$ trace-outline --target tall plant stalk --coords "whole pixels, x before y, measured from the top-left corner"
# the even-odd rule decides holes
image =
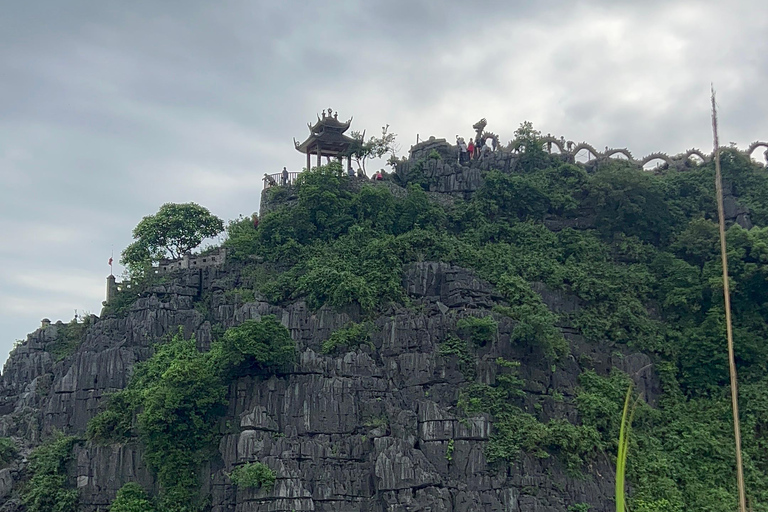
[[[620,429],[618,447],[616,469],[615,496],[616,508],[616,512],[626,512],[625,487],[626,466],[628,453],[630,430],[635,408],[637,402],[630,406],[632,387],[630,383],[625,398]]]
[[[724,213],[722,182],[720,163],[720,147],[719,142],[715,92],[712,85],[711,90],[712,118],[712,125],[714,144],[714,154],[716,177],[716,189],[719,225],[719,231],[722,265],[724,301],[726,322],[727,344],[729,360],[731,398],[734,426],[737,472],[737,479],[739,499],[739,512],[746,512],[746,496],[743,471],[739,414],[737,376],[734,353],[729,285]]]

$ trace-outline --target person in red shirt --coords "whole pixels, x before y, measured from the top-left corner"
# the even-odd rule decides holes
[[[470,161],[474,156],[474,149],[475,149],[473,140],[470,137],[470,140],[468,144],[467,149],[469,155]]]

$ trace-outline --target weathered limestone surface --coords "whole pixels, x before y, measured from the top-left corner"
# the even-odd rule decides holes
[[[357,312],[309,311],[303,301],[281,308],[259,300],[243,304],[227,303],[224,291],[237,285],[237,269],[207,269],[174,273],[174,283],[158,287],[137,301],[125,318],[103,318],[90,327],[82,345],[72,356],[55,363],[42,347],[55,336],[56,325],[36,330],[11,356],[0,381],[3,411],[0,434],[26,440],[28,448],[55,429],[82,436],[89,419],[96,413],[105,394],[126,386],[134,364],[150,356],[152,343],[182,326],[205,347],[211,341],[211,322],[229,326],[272,313],[289,329],[299,348],[299,360],[292,373],[263,380],[255,376],[242,378],[230,386],[228,416],[223,420],[219,454],[201,471],[201,486],[212,498],[212,511],[339,511],[402,512],[415,510],[452,511],[561,511],[576,503],[590,503],[598,511],[611,509],[612,468],[601,461],[583,479],[568,477],[556,458],[542,459],[528,455],[509,467],[487,465],[483,447],[494,431],[489,417],[464,418],[455,406],[464,378],[453,358],[439,355],[439,343],[453,330],[458,319],[468,315],[491,314],[490,307],[502,300],[494,288],[467,270],[444,263],[424,262],[406,266],[402,282],[412,300],[413,307],[392,306],[376,319],[373,344],[331,356],[320,353],[321,343],[334,331],[357,317]],[[521,405],[541,404],[541,418],[564,417],[578,421],[571,401],[581,367],[577,363],[580,353],[587,354],[599,372],[616,365],[631,373],[639,370],[638,383],[651,401],[658,395],[658,383],[646,356],[631,353],[621,358],[601,352],[566,331],[575,354],[554,371],[535,350],[510,343],[513,321],[500,315],[498,340],[478,350],[478,379],[489,383],[494,381],[497,356],[520,360],[528,398]],[[86,443],[76,446],[71,482],[79,488],[83,511],[103,510],[126,481],[135,481],[156,492],[155,477],[142,462],[140,445],[93,446]],[[237,465],[258,459],[275,470],[279,478],[272,491],[234,488],[226,475]],[[577,298],[533,284],[553,311],[570,312],[580,307]],[[0,496],[14,496],[14,474],[7,470],[0,471]],[[193,303],[208,293],[211,316],[207,321]],[[553,390],[561,392],[563,400],[550,399]]]

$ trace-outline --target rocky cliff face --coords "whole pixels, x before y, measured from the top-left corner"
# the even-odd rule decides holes
[[[402,282],[413,302],[411,307],[393,306],[376,319],[372,347],[365,346],[336,356],[322,355],[319,346],[334,331],[357,317],[355,312],[309,311],[301,301],[284,308],[258,300],[242,304],[226,302],[224,292],[238,282],[237,268],[178,272],[170,284],[158,286],[135,303],[126,317],[98,319],[88,330],[84,341],[73,355],[56,363],[45,349],[62,326],[53,325],[36,331],[12,353],[0,381],[3,414],[0,435],[22,439],[29,447],[56,429],[81,436],[106,393],[125,387],[134,363],[148,357],[154,342],[181,326],[204,346],[211,341],[211,322],[194,305],[203,294],[211,294],[211,319],[228,327],[272,313],[289,329],[299,348],[300,360],[290,375],[267,379],[241,378],[229,390],[229,412],[223,425],[219,453],[202,472],[201,481],[215,511],[385,511],[566,510],[569,504],[590,503],[595,511],[611,509],[612,484],[610,463],[602,460],[587,477],[569,477],[555,458],[524,457],[512,467],[492,467],[486,463],[483,448],[494,428],[487,417],[462,418],[455,406],[463,376],[453,358],[441,356],[437,347],[460,318],[486,311],[501,298],[485,283],[466,270],[441,263],[410,264]],[[634,373],[645,394],[654,398],[657,385],[645,356],[616,357],[586,345],[575,334],[568,334],[574,350],[568,361],[553,371],[538,354],[515,348],[508,340],[514,322],[499,315],[499,340],[481,351],[478,369],[481,381],[493,382],[495,365],[484,364],[500,356],[520,360],[528,394],[540,401],[547,416],[575,416],[569,403],[581,369],[577,362],[583,354],[599,369],[618,365]],[[83,511],[103,510],[126,481],[136,481],[152,490],[155,480],[142,461],[140,447],[132,445],[92,446],[86,443],[77,447],[72,479],[80,491]],[[279,475],[273,491],[237,490],[225,476],[238,463],[257,460],[267,463]],[[551,308],[563,311],[579,307],[575,299],[539,287]],[[18,466],[0,472],[0,489],[8,500]],[[565,400],[555,400],[553,390],[564,394]],[[11,498],[3,510],[13,510]]]

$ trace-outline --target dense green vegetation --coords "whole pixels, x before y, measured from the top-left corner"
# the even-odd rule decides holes
[[[215,344],[211,352],[212,359],[221,374],[232,376],[251,374],[267,375],[280,372],[290,367],[294,362],[296,355],[295,343],[290,336],[288,330],[277,321],[274,316],[267,316],[259,320],[247,320],[240,325],[229,329],[225,332],[220,343]]]
[[[214,454],[220,432],[219,423],[226,410],[227,385],[237,376],[246,375],[270,376],[291,364],[295,357],[295,345],[286,329],[270,315],[258,321],[250,320],[227,330],[220,341],[216,341],[207,353],[198,349],[194,338],[186,340],[181,330],[168,341],[157,346],[154,355],[147,361],[138,365],[128,387],[108,398],[106,409],[92,419],[88,426],[88,438],[95,442],[122,442],[133,439],[143,443],[146,463],[157,475],[162,490],[157,509],[166,512],[191,512],[199,509],[199,467]]]
[[[22,500],[28,512],[77,512],[78,493],[72,482],[68,481],[67,468],[72,458],[72,448],[77,442],[76,438],[58,434],[39,446],[30,454],[28,469],[30,477],[22,491]]]
[[[514,172],[484,171],[484,185],[468,200],[431,201],[424,162],[416,162],[406,175],[367,185],[346,178],[337,163],[302,173],[293,189],[297,199],[264,215],[255,230],[249,218],[230,222],[225,243],[245,282],[230,299],[247,300],[256,292],[278,305],[301,299],[313,310],[324,306],[356,313],[363,319],[332,334],[320,349],[327,354],[369,343],[373,320],[391,300],[411,305],[401,283],[404,267],[416,261],[443,261],[469,268],[496,287],[504,301],[482,315],[462,317],[440,346],[440,354],[454,362],[465,378],[457,406],[468,414],[488,413],[494,418],[494,434],[487,446],[487,459],[496,464],[511,463],[524,451],[542,457],[556,457],[575,475],[604,454],[615,457],[628,376],[618,372],[600,376],[585,356],[577,360],[583,371],[575,398],[550,389],[547,400],[568,402],[579,411],[578,423],[542,414],[541,398],[526,397],[517,362],[499,358],[493,385],[476,382],[478,353],[501,341],[498,330],[501,321],[514,324],[509,341],[530,357],[524,362],[554,373],[571,352],[561,328],[573,329],[605,352],[642,351],[650,355],[664,388],[657,408],[640,403],[635,412],[627,470],[630,508],[638,512],[700,510],[723,512],[735,509],[735,475],[724,333],[722,288],[711,164],[657,174],[644,173],[622,161],[602,162],[591,171],[544,152],[533,127],[525,123],[516,134],[521,153]],[[196,469],[213,446],[229,380],[244,374],[280,374],[296,357],[290,337],[276,321],[267,318],[230,329],[205,354],[180,336],[157,348],[154,357],[138,368],[129,388],[110,397],[108,408],[91,422],[88,433],[93,440],[139,439],[146,446],[148,461],[158,475],[164,493],[159,510],[192,510]],[[723,152],[723,174],[741,204],[749,206],[755,229],[728,228],[728,242],[737,362],[739,370],[746,472],[753,511],[768,511],[768,287],[768,178],[764,170],[736,151]],[[532,287],[533,283],[576,296],[580,305],[571,314],[554,314]],[[230,478],[239,485],[269,485],[267,468],[257,464],[239,467]],[[286,188],[275,188],[270,194],[288,195]],[[585,510],[586,504],[573,504],[572,510]]]
[[[665,388],[659,408],[637,407],[627,472],[631,488],[630,505],[633,510],[732,510],[735,504],[732,435],[728,404],[728,385],[712,164],[656,174],[641,172],[622,161],[603,162],[591,172],[545,153],[537,142],[538,134],[527,124],[517,134],[523,150],[517,170],[510,174],[494,171],[484,172],[484,185],[470,200],[438,205],[426,196],[429,184],[417,163],[400,183],[407,186],[407,195],[393,195],[385,184],[352,186],[334,164],[303,173],[296,188],[297,202],[264,215],[258,230],[249,229],[245,222],[230,224],[227,244],[242,261],[255,254],[275,271],[255,285],[270,301],[281,303],[303,298],[311,307],[358,308],[372,317],[387,301],[406,301],[400,281],[404,264],[426,260],[451,262],[472,269],[496,286],[506,299],[493,312],[515,320],[512,342],[536,350],[547,363],[556,365],[570,351],[560,327],[576,328],[587,341],[609,348],[624,345],[651,355]],[[590,371],[589,360],[579,360],[585,371],[576,403],[582,423],[574,425],[563,419],[541,421],[538,410],[525,409],[513,362],[500,360],[500,375],[493,386],[474,383],[475,350],[494,339],[490,325],[469,325],[467,319],[441,344],[441,354],[455,358],[468,380],[458,403],[469,413],[490,412],[495,420],[495,436],[487,448],[490,460],[513,461],[522,449],[543,456],[556,455],[575,473],[601,453],[615,454],[627,377],[617,374],[603,378]],[[747,474],[754,510],[765,510],[768,466],[765,433],[768,429],[768,356],[768,287],[768,180],[763,169],[735,150],[722,154],[724,177],[757,226],[748,231],[734,224],[728,231],[737,354],[743,404]],[[574,294],[581,304],[574,313],[556,316],[530,287],[531,281]]]

